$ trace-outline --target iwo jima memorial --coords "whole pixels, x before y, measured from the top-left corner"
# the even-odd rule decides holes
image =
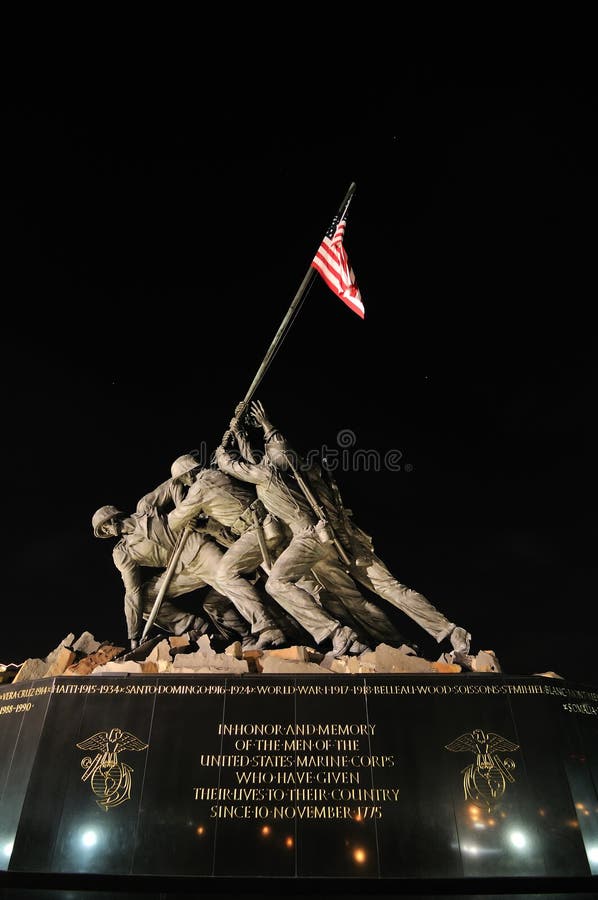
[[[124,585],[128,647],[97,641],[91,632],[69,636],[46,658],[3,671],[0,687],[0,885],[8,896],[98,896],[142,892],[145,897],[297,892],[421,895],[549,896],[596,892],[598,868],[598,690],[551,675],[510,676],[502,671],[495,651],[475,648],[465,624],[456,623],[416,591],[401,584],[344,505],[339,484],[327,460],[302,457],[254,395],[316,275],[360,317],[364,308],[343,244],[347,212],[356,185],[351,185],[245,396],[209,461],[187,452],[171,462],[171,477],[140,499],[133,514],[106,504],[91,516],[94,536],[114,541],[113,560]],[[439,658],[429,661],[401,636],[393,610],[409,617],[438,642]],[[190,613],[178,599],[201,589],[201,608]]]

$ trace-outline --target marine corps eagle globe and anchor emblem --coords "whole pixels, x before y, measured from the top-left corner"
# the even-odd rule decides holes
[[[87,756],[80,762],[85,771],[80,780],[90,782],[97,804],[106,811],[130,799],[133,769],[128,764],[119,761],[118,754],[124,751],[141,751],[149,746],[132,734],[116,727],[108,731],[99,732],[75,745],[82,750],[97,751],[95,757]]]
[[[444,747],[452,752],[468,751],[475,754],[475,761],[462,770],[464,795],[466,799],[470,799],[475,806],[485,807],[488,812],[501,800],[508,783],[516,781],[512,773],[516,765],[512,759],[499,757],[499,753],[509,752],[519,749],[518,745],[493,732],[486,733],[481,729],[476,729],[472,732],[463,734]]]

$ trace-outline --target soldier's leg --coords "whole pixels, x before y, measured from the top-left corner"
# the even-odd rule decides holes
[[[253,634],[259,634],[266,631],[278,631],[278,625],[260,597],[258,590],[243,576],[256,570],[262,561],[257,535],[253,529],[249,529],[237,539],[233,545],[223,554],[215,570],[215,575],[211,582],[214,587],[229,598],[243,618],[249,623]]]
[[[229,599],[212,588],[203,600],[203,606],[204,610],[221,636],[231,643],[237,640],[242,640],[250,636],[250,628],[248,623],[238,612]]]
[[[198,629],[206,624],[206,620],[196,614],[185,611],[176,605],[176,597],[181,595],[206,586],[204,581],[196,577],[186,578],[181,575],[174,575],[169,584],[155,620],[155,625],[172,634],[179,635],[193,629]],[[164,574],[150,578],[143,586],[143,617],[146,621],[151,614],[162,584]]]
[[[309,573],[314,564],[322,557],[323,546],[316,535],[314,529],[307,529],[293,537],[289,545],[279,556],[273,566],[266,582],[266,592],[299,622],[318,644],[329,638],[340,626],[340,622],[323,609],[308,591],[299,586],[298,582]]]
[[[323,587],[318,593],[319,601],[323,608],[331,615],[339,621],[349,626],[356,632],[358,641],[364,644],[370,644],[371,640],[369,636],[361,625],[338,599]]]
[[[175,635],[181,635],[192,630],[199,630],[207,624],[206,620],[197,614],[188,612],[180,609],[168,600],[164,599],[161,604],[158,614],[155,620],[155,625],[160,628]],[[145,608],[144,618],[151,613],[152,605],[150,605]]]
[[[164,598],[172,601],[182,595],[206,587],[206,581],[195,572],[185,569],[172,575],[167,587]],[[165,572],[153,577],[144,584],[144,596],[145,602],[154,602],[164,581]]]
[[[395,606],[411,618],[439,642],[450,636],[454,647],[454,641],[460,645],[454,648],[468,652],[471,637],[464,629],[459,628],[437,609],[433,605],[425,596],[401,584],[392,574],[380,558],[373,554],[371,562],[366,566],[353,567],[352,571],[355,578],[375,593]]]
[[[354,579],[346,572],[339,560],[333,547],[327,545],[327,556],[314,566],[314,571],[328,592],[333,595],[359,624],[369,638],[379,642],[394,644],[404,643],[404,639],[396,627],[383,610],[371,601],[365,598],[357,586]]]

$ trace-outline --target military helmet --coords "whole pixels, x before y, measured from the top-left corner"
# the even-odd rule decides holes
[[[178,478],[201,465],[198,459],[192,453],[187,453],[180,456],[172,463],[171,470],[172,478]]]
[[[101,538],[106,538],[111,536],[104,533],[102,529],[103,524],[114,517],[122,517],[126,515],[123,511],[112,505],[105,505],[98,509],[94,514],[92,518],[92,524],[94,536]]]

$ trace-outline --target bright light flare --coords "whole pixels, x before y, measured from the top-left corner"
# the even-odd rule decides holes
[[[528,842],[526,837],[524,833],[519,831],[514,831],[508,836],[513,846],[518,849],[522,849],[526,847]]]
[[[366,862],[367,858],[367,854],[363,848],[356,848],[353,852],[353,858],[355,862],[361,865]]]
[[[463,851],[468,854],[474,856],[478,855],[479,849],[476,844],[463,844]]]

